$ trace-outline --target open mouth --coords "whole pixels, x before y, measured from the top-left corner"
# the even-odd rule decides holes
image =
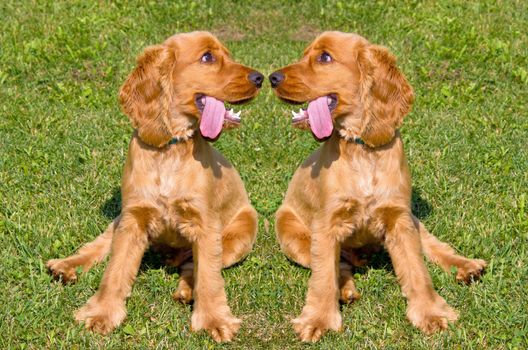
[[[232,109],[227,110],[224,101],[216,99],[214,97],[201,94],[197,94],[195,97],[195,103],[201,114],[200,125],[200,131],[203,137],[215,140],[221,132],[225,124],[229,123],[239,125],[241,121],[240,115],[242,111],[236,112]],[[243,103],[250,99],[246,99],[242,100],[238,100],[233,102],[235,104]]]
[[[333,128],[333,123],[331,114],[337,106],[338,101],[336,94],[328,94],[330,95],[323,96],[309,102],[307,108],[300,108],[298,112],[292,111],[293,116],[292,119],[292,123],[295,124],[308,123],[315,136],[319,139],[323,139],[331,135]]]

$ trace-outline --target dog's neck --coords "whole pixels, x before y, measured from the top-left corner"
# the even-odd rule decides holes
[[[190,140],[191,140],[193,135],[192,134],[188,136],[186,135],[182,137],[178,136],[173,137],[166,145],[165,147],[170,147],[170,146],[186,142]]]
[[[157,148],[164,148],[170,143],[172,144],[190,140],[198,131],[199,126],[198,119],[194,116],[176,111],[176,108],[172,108],[169,113],[162,113],[155,117],[148,119],[145,117],[139,125],[136,121],[135,124],[138,136],[144,144]]]
[[[349,115],[349,116],[337,119],[336,122],[336,131],[340,138],[344,140],[348,143],[357,145],[362,146],[367,149],[372,150],[380,148],[385,148],[389,145],[393,143],[394,139],[398,136],[400,131],[396,130],[393,137],[385,143],[378,145],[374,147],[368,144],[362,137],[362,130],[363,126],[362,120],[360,116]]]
[[[197,131],[199,126],[196,118],[180,114],[177,115],[172,115],[169,119],[169,123],[168,128],[172,137],[168,144],[172,144],[190,140]]]
[[[170,147],[170,146],[186,142],[190,142],[193,140],[193,136],[196,134],[197,130],[194,128],[190,128],[188,129],[183,129],[172,133],[173,137],[170,140],[164,147]]]
[[[334,144],[340,154],[351,161],[355,161],[360,157],[365,157],[373,161],[377,159],[387,151],[391,152],[401,150],[403,145],[402,144],[399,131],[396,131],[394,136],[389,142],[379,146],[371,147],[364,143],[361,138],[343,137],[341,133],[337,131],[335,131],[332,136],[327,142]]]
[[[336,128],[337,132],[340,137],[348,142],[357,144],[362,145],[366,145],[361,137],[361,117],[359,116],[350,115],[336,120]]]

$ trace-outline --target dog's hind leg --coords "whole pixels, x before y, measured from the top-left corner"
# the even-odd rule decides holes
[[[60,279],[64,282],[75,282],[77,278],[76,271],[76,267],[82,267],[82,272],[87,272],[91,267],[105,258],[109,254],[112,239],[115,229],[119,223],[120,217],[119,215],[113,222],[109,224],[106,230],[93,241],[85,245],[75,254],[66,258],[60,259],[52,259],[47,262],[47,267],[50,272],[56,279]]]
[[[256,239],[257,227],[257,212],[250,206],[246,206],[239,210],[228,224],[224,228],[222,232],[222,264],[224,268],[232,265],[244,258],[251,250]]]
[[[276,228],[277,238],[280,244],[281,248],[288,258],[305,267],[310,267],[311,230],[304,224],[292,208],[287,206],[283,206],[276,212]]]
[[[457,272],[456,279],[461,282],[469,283],[480,278],[487,264],[483,259],[470,259],[457,254],[451,246],[441,241],[431,234],[417,218],[413,215],[413,221],[416,227],[419,231],[423,251],[429,260],[443,268],[444,270],[449,271],[452,266],[457,268]]]

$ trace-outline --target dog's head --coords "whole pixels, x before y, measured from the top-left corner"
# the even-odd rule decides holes
[[[263,75],[250,68],[235,62],[231,59],[228,50],[209,32],[193,32],[174,35],[161,44],[149,47],[137,58],[137,65],[120,89],[119,100],[123,111],[130,119],[139,136],[145,143],[158,147],[165,145],[174,137],[189,137],[199,128],[203,136],[214,140],[219,136],[223,127],[237,125],[240,121],[239,114],[225,108],[224,101],[234,104],[246,102],[256,95],[263,82]]]
[[[316,138],[321,140],[330,136],[335,126],[343,137],[348,138],[360,137],[368,146],[375,147],[388,143],[394,136],[396,130],[401,124],[404,117],[410,110],[414,99],[413,90],[396,66],[396,59],[386,48],[371,44],[359,35],[337,32],[324,32],[304,50],[303,58],[298,62],[283,68],[271,74],[269,78],[277,96],[288,103],[299,104],[309,102],[307,108],[295,113],[292,122],[299,127],[310,127]]]

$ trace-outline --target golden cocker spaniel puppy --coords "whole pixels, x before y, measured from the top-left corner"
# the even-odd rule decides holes
[[[227,49],[207,31],[173,35],[162,44],[149,47],[138,57],[136,66],[120,90],[119,99],[123,111],[130,119],[135,129],[130,144],[121,184],[122,200],[122,211],[104,233],[69,258],[49,260],[47,266],[54,275],[66,281],[76,280],[75,269],[79,267],[86,271],[110,252],[110,259],[98,291],[75,315],[76,320],[84,322],[87,328],[100,333],[108,333],[120,324],[126,316],[125,300],[129,295],[144,253],[149,245],[166,246],[177,249],[172,261],[176,266],[183,263],[179,285],[174,297],[188,303],[194,295],[194,308],[191,321],[194,332],[205,328],[216,341],[230,341],[240,327],[240,320],[233,316],[227,303],[221,269],[237,262],[249,253],[255,240],[257,228],[257,214],[251,205],[239,175],[230,163],[205,140],[218,138],[223,128],[237,125],[240,121],[239,114],[225,108],[224,102],[241,103],[254,98],[262,84],[264,77],[254,70],[231,60]],[[192,262],[184,262],[192,256]]]
[[[447,328],[448,322],[457,320],[457,314],[434,289],[423,259],[423,254],[446,270],[454,265],[458,270],[457,279],[465,282],[479,277],[486,264],[484,260],[466,258],[456,254],[452,248],[429,233],[411,211],[411,179],[399,131],[404,117],[410,110],[414,99],[413,90],[396,66],[396,59],[386,48],[371,44],[359,35],[336,32],[325,32],[309,45],[300,61],[272,73],[269,78],[276,95],[286,102],[297,104],[309,102],[307,108],[294,113],[292,122],[298,127],[309,128],[317,139],[326,141],[296,171],[290,183],[284,202],[276,214],[276,231],[282,249],[289,258],[312,270],[305,305],[300,316],[293,321],[295,331],[303,341],[317,341],[326,330],[339,330],[342,326],[338,298],[347,303],[358,297],[352,278],[350,262],[360,262],[355,252],[359,248],[382,244],[388,251],[403,292],[408,301],[407,316],[413,325],[428,333]]]

